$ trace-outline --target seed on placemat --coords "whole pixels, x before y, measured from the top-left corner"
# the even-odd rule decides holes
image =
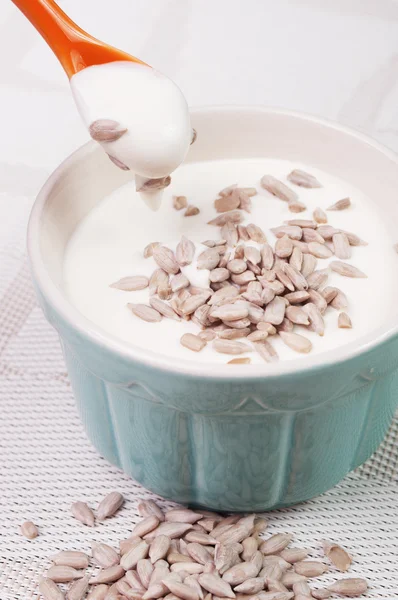
[[[29,521],[26,521],[21,525],[20,530],[22,535],[28,539],[32,540],[32,539],[36,538],[39,534],[38,528],[37,527],[33,522]]]
[[[92,527],[94,526],[95,519],[93,511],[90,509],[86,503],[79,501],[72,504],[71,509],[72,515],[78,520],[85,525]]]

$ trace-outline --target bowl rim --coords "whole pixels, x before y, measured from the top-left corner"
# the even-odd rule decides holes
[[[379,346],[398,334],[398,323],[385,324],[348,344],[314,355],[309,362],[303,358],[259,364],[239,365],[239,369],[232,369],[225,364],[217,363],[213,364],[178,359],[157,353],[126,342],[102,329],[83,315],[67,298],[52,280],[41,256],[39,229],[46,203],[56,182],[66,169],[99,148],[95,142],[89,141],[69,155],[50,175],[38,194],[33,206],[28,224],[27,245],[29,260],[34,280],[46,301],[51,307],[69,326],[96,346],[101,346],[126,360],[165,372],[188,376],[199,376],[205,379],[268,379],[283,376],[309,374],[330,366],[344,363],[368,352]],[[269,107],[242,105],[210,105],[190,108],[190,114],[225,112],[277,115],[299,119],[352,136],[360,142],[371,146],[395,163],[398,169],[398,154],[383,145],[369,136],[337,122],[302,112]]]

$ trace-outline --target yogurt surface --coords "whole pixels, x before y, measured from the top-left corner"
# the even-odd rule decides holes
[[[88,67],[77,73],[70,80],[71,90],[81,116],[88,130],[94,121],[111,120],[119,124],[120,130],[127,130],[116,141],[100,141],[105,152],[129,169],[138,177],[139,188],[146,179],[163,178],[173,172],[183,161],[188,151],[192,138],[192,130],[187,102],[178,86],[169,78],[150,67],[135,62],[121,61]],[[151,194],[145,199],[153,199],[156,206],[160,194]]]
[[[105,331],[132,344],[171,357],[205,363],[226,363],[234,357],[214,352],[210,343],[198,354],[181,346],[180,339],[185,332],[199,333],[199,327],[191,322],[178,322],[164,318],[158,323],[147,323],[134,316],[126,306],[128,302],[148,304],[150,290],[127,292],[108,287],[114,282],[129,275],[151,275],[157,266],[153,258],[143,259],[143,247],[152,242],[161,242],[174,250],[183,234],[197,244],[196,255],[207,248],[199,242],[209,239],[220,239],[220,229],[206,224],[217,215],[213,203],[221,189],[231,184],[257,187],[258,194],[252,198],[252,213],[245,215],[244,225],[251,222],[261,226],[273,247],[276,239],[269,230],[292,218],[312,218],[312,212],[318,206],[325,209],[340,199],[349,196],[353,206],[340,212],[327,212],[330,225],[355,233],[368,242],[367,246],[353,247],[350,262],[368,275],[367,279],[351,279],[331,272],[326,285],[338,287],[347,295],[349,306],[346,310],[353,323],[353,329],[338,329],[337,322],[339,312],[329,307],[325,314],[325,335],[321,337],[303,327],[296,326],[294,331],[310,338],[314,348],[309,355],[296,353],[274,336],[269,338],[282,360],[299,359],[310,363],[313,356],[350,343],[380,326],[388,315],[394,314],[398,293],[398,280],[394,277],[398,258],[393,248],[394,240],[390,236],[376,203],[354,187],[309,165],[269,159],[245,159],[194,163],[181,166],[175,173],[171,186],[166,189],[161,209],[155,213],[135,200],[134,184],[127,184],[99,203],[79,225],[69,242],[64,263],[64,283],[67,296],[79,311]],[[306,189],[293,186],[309,210],[296,215],[289,212],[287,204],[262,189],[259,183],[263,174],[271,174],[288,184],[286,177],[293,168],[300,168],[316,176],[324,187],[317,189]],[[176,211],[172,204],[172,195],[186,195],[190,204],[200,207],[200,214],[185,218],[182,211]],[[208,271],[196,271],[192,265],[182,269],[193,285],[208,285]],[[251,362],[266,365],[256,352],[250,352]],[[318,269],[325,268],[333,258],[326,260],[318,259]]]

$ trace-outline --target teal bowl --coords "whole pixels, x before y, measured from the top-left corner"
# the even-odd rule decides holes
[[[261,511],[295,504],[327,491],[372,454],[383,439],[398,403],[398,316],[387,314],[384,326],[346,346],[313,357],[310,365],[301,359],[268,365],[241,365],[237,369],[178,361],[122,342],[96,327],[70,304],[63,290],[62,269],[65,247],[77,224],[99,200],[130,179],[130,174],[116,170],[93,142],[78,150],[59,167],[47,182],[33,207],[27,241],[36,294],[48,320],[58,331],[77,405],[87,434],[99,453],[150,490],[175,501],[223,511]],[[257,108],[216,107],[192,111],[192,122],[199,136],[189,155],[189,161],[229,158],[269,157],[299,160],[341,177],[376,199],[387,215],[392,231],[398,221],[398,160],[395,155],[368,138],[333,123],[300,114]]]

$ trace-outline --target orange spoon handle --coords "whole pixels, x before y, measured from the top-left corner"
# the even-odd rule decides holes
[[[87,33],[71,20],[53,0],[12,0],[39,32],[53,51],[63,67],[69,78],[86,67],[116,61],[127,60],[145,64],[138,59],[98,40]]]

